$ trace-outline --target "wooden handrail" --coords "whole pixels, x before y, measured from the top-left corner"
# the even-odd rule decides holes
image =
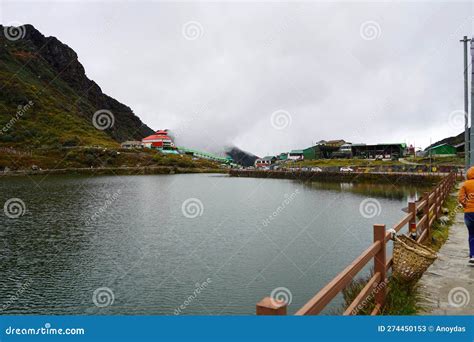
[[[403,220],[400,221],[391,228],[397,232],[399,231],[413,218],[414,214],[412,213],[410,213],[408,214],[401,219]],[[386,241],[390,240],[391,237],[390,232],[387,232],[386,235]]]
[[[377,271],[371,278],[357,296],[344,312],[343,315],[353,315],[358,313],[361,309],[362,304],[372,293],[374,289],[382,278],[381,273]]]
[[[421,219],[418,221],[417,225],[422,226],[428,221],[428,215],[424,214],[426,215],[423,215]]]
[[[428,235],[428,230],[426,229],[424,230],[423,230],[421,234],[418,236],[417,241],[417,242],[421,242],[425,240]]]
[[[322,289],[299,310],[296,313],[296,315],[308,315],[320,313],[331,300],[351,282],[353,278],[375,255],[382,247],[382,243],[378,242],[373,244],[369,247],[344,270]]]
[[[381,312],[382,306],[380,304],[376,304],[372,312],[371,311],[371,316],[373,316],[377,315]]]
[[[423,200],[418,203],[416,209],[417,207],[417,211],[419,211],[423,209],[428,202],[425,198],[424,200]]]
[[[374,225],[374,242],[358,257],[297,311],[295,315],[312,315],[319,314],[353,279],[370,261],[374,259],[374,274],[343,313],[345,315],[355,315],[362,309],[361,305],[373,294],[375,301],[375,306],[370,315],[381,314],[388,290],[386,273],[393,267],[393,258],[386,259],[386,245],[391,237],[391,233],[385,230],[385,225]],[[452,172],[437,184],[432,191],[423,194],[423,200],[417,204],[413,202],[409,203],[409,213],[391,228],[398,232],[408,224],[410,233],[415,234],[417,241],[421,242],[431,236],[431,227],[440,214],[441,208],[457,178],[457,173]],[[286,315],[286,305],[268,297],[257,303],[257,314],[271,315]],[[424,214],[417,220],[417,215],[420,211]]]

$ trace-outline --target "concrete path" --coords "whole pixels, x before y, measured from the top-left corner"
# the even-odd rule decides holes
[[[469,252],[468,243],[468,234],[462,213],[457,213],[455,219],[455,223],[451,226],[448,240],[442,247],[438,253],[438,258],[423,275],[419,283],[419,291],[422,298],[419,304],[423,307],[423,311],[418,314],[425,315],[474,315],[474,266],[469,266],[468,261]]]

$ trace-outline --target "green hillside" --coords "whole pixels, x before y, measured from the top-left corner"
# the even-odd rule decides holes
[[[140,140],[154,132],[133,113],[132,109],[103,93],[97,84],[86,76],[85,70],[74,51],[54,37],[46,37],[29,24],[16,28],[0,26],[0,173],[41,171],[42,170],[61,170],[127,168],[153,168],[168,167],[201,170],[218,168],[219,163],[203,160],[195,160],[188,156],[179,156],[164,155],[155,150],[122,150],[119,143],[128,140]]]
[[[106,147],[117,147],[119,141],[130,139],[139,139],[151,133],[151,129],[144,125],[127,106],[102,93],[98,85],[87,78],[75,52],[67,46],[53,37],[45,37],[30,25],[22,27],[24,36],[17,40],[7,39],[4,27],[0,25],[0,76],[0,146],[23,149],[98,145]],[[92,120],[94,113],[105,108],[113,114],[114,125],[103,131],[94,127]]]

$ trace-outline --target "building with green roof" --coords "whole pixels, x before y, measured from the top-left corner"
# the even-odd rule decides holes
[[[426,149],[428,155],[435,156],[452,156],[456,155],[457,151],[455,147],[446,143],[443,143]]]

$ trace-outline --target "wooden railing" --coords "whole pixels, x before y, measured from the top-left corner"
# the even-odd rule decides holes
[[[371,314],[376,315],[380,313],[385,303],[388,287],[388,279],[387,275],[393,264],[392,258],[387,259],[387,244],[391,238],[391,232],[386,230],[386,225],[376,223],[373,227],[373,243],[348,266],[324,287],[302,307],[297,311],[295,315],[317,315],[345,288],[346,288],[360,271],[372,260],[374,261],[374,274],[347,308],[342,315],[357,315],[361,309],[365,307],[370,297],[374,299],[375,305]],[[410,202],[408,206],[408,213],[396,224],[391,228],[397,232],[408,225],[409,234],[421,242],[431,237],[432,224],[441,214],[441,208],[456,181],[456,173],[452,172],[441,180],[432,191],[423,194],[421,201],[417,202]],[[256,310],[257,315],[286,315],[286,304],[276,298],[265,297],[261,302],[257,303]]]

